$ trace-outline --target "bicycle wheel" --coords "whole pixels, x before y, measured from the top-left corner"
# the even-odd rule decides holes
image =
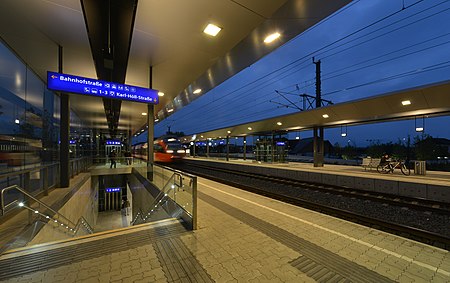
[[[407,165],[403,163],[402,165],[401,163],[401,172],[405,175],[410,175],[410,169],[406,166]]]
[[[390,172],[390,167],[387,165],[378,165],[377,168],[377,170],[379,173],[386,174]]]

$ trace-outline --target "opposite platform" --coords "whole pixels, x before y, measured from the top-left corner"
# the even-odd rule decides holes
[[[263,163],[240,160],[232,160],[228,161],[202,158],[187,158],[186,161],[189,165],[199,163],[212,168],[216,167],[226,169],[230,169],[244,172],[260,174],[292,179],[300,181],[344,187],[362,190],[402,196],[420,198],[443,202],[450,203],[450,172],[434,171],[430,171],[425,175],[414,175],[406,176],[400,173],[398,169],[392,174],[381,174],[374,170],[370,171],[358,166],[332,165],[327,164],[323,167],[315,167],[310,163],[299,163],[295,162],[283,163]]]

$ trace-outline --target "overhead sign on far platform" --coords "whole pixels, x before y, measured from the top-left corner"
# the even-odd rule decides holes
[[[85,95],[117,99],[145,103],[158,104],[159,100],[157,90],[122,84],[98,80],[48,71],[47,74],[47,88],[51,90],[58,91],[67,92]]]

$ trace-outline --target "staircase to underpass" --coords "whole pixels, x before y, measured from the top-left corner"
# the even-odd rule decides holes
[[[5,280],[14,277],[71,264],[90,259],[94,259],[106,255],[125,251],[146,245],[152,245],[158,241],[168,238],[175,238],[189,231],[176,219],[168,219],[160,221],[114,230],[61,241],[54,242],[36,246],[26,247],[8,251],[0,256],[0,280]]]

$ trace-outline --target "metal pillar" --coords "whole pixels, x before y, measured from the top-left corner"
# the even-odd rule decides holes
[[[244,139],[243,142],[243,159],[246,160],[246,149],[247,151],[246,145],[247,147],[246,140],[246,136],[244,136],[243,139]]]
[[[206,157],[209,158],[209,146],[210,140],[207,139],[206,142]]]
[[[60,187],[69,187],[70,180],[69,167],[69,149],[70,127],[70,113],[69,98],[66,93],[60,93],[60,111],[61,115],[60,120],[60,183]],[[58,72],[61,73],[63,72],[63,47],[59,45],[58,52]]]
[[[313,151],[314,157],[314,167],[323,167],[324,159],[324,150],[323,127],[314,127],[314,141],[313,145],[314,147]],[[321,108],[321,61],[315,61],[313,57],[313,62],[316,66],[316,108]]]
[[[226,161],[229,161],[229,136],[227,136],[226,139]]]
[[[275,162],[275,148],[276,144],[274,140],[274,136],[275,137],[273,132],[272,131],[271,140],[271,161],[272,163]]]
[[[323,127],[314,127],[314,141],[313,145],[314,161],[314,167],[323,167],[324,157],[324,148],[323,131]]]

